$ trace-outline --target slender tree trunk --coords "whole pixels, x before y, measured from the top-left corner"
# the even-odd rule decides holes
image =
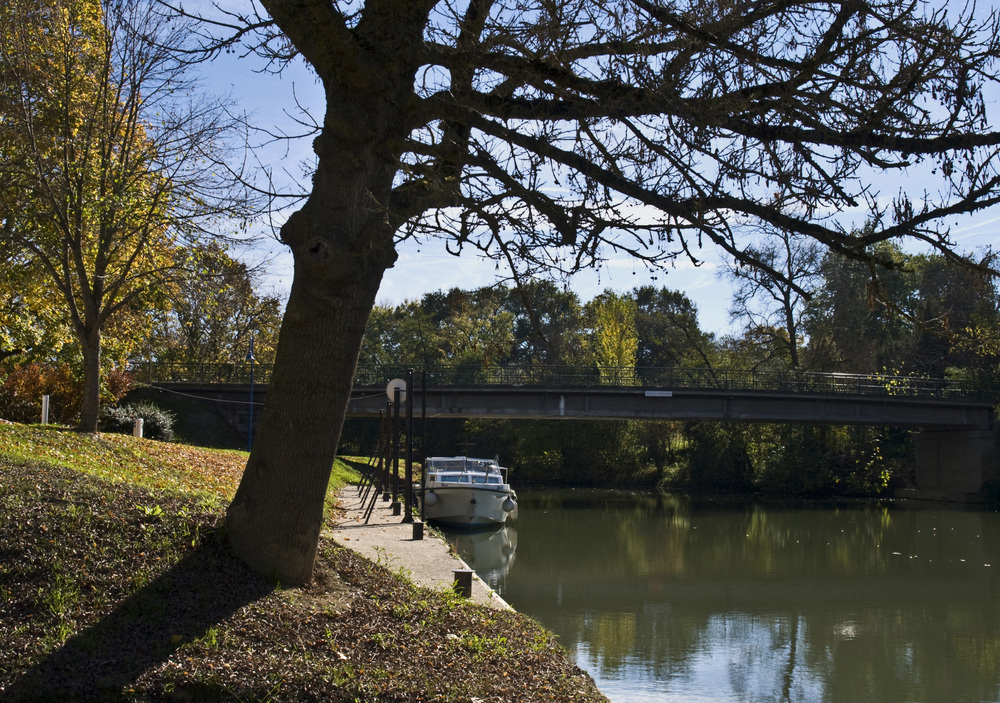
[[[94,326],[93,329],[83,331],[79,333],[83,355],[83,395],[81,403],[80,416],[78,431],[90,433],[97,432],[100,407],[101,363],[101,335],[99,327]]]
[[[789,344],[790,364],[794,370],[799,370],[800,366],[797,339],[797,330],[794,307],[786,294],[784,308],[786,331],[789,338]]]

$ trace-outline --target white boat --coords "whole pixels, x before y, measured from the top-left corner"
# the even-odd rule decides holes
[[[426,520],[444,526],[470,528],[483,528],[499,526],[517,517],[517,496],[507,482],[507,470],[495,460],[458,456],[454,457],[429,457],[424,464],[425,480],[421,490],[423,515]]]

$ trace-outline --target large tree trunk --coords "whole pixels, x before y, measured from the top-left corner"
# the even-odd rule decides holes
[[[329,479],[344,420],[365,327],[385,270],[394,262],[393,231],[379,202],[387,202],[395,168],[368,150],[365,159],[356,158],[364,149],[331,148],[333,140],[320,137],[315,145],[320,158],[311,199],[282,227],[282,239],[291,246],[295,263],[294,278],[282,325],[265,411],[242,481],[228,511],[228,534],[233,550],[254,569],[287,585],[299,585],[311,578]]]
[[[313,142],[318,159],[310,199],[281,227],[281,239],[291,248],[295,263],[293,282],[283,321],[265,410],[243,478],[226,516],[230,545],[252,568],[287,585],[299,585],[311,578],[323,516],[324,501],[349,399],[364,330],[384,273],[397,259],[392,236],[406,214],[391,215],[390,201],[400,154],[412,125],[406,117],[414,107],[413,82],[427,14],[434,3],[428,0],[366,2],[363,18],[351,29],[320,0],[268,0],[264,5],[325,82],[327,110],[321,135]]]
[[[229,541],[236,554],[256,570],[286,585],[299,585],[311,579],[329,479],[346,412],[365,323],[372,308],[384,268],[376,264],[358,265],[368,272],[338,286],[331,286],[311,262],[303,265],[301,259],[317,253],[296,253],[296,272],[284,318],[267,404],[243,478],[227,513]],[[331,255],[330,266],[348,268],[343,261],[335,264],[336,255]]]

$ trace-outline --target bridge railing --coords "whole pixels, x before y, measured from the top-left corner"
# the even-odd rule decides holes
[[[150,384],[171,383],[216,384],[249,384],[252,375],[255,384],[265,384],[270,381],[271,365],[254,363],[252,371],[250,362],[217,363],[161,362],[142,361],[134,363],[129,367],[138,382]]]
[[[806,372],[791,372],[673,367],[665,368],[607,368],[562,366],[502,367],[450,366],[414,370],[419,374],[426,372],[426,384],[433,386],[523,386],[560,388],[565,387],[628,387],[654,389],[683,389],[861,395],[872,396],[946,397],[989,398],[989,392],[973,383],[965,381],[904,376]],[[378,386],[393,378],[405,378],[407,367],[360,367],[355,378],[356,385]],[[417,384],[423,382],[418,374]]]
[[[996,396],[993,389],[968,381],[907,376],[672,367],[666,368],[599,368],[595,366],[496,366],[463,365],[419,367],[382,365],[358,367],[355,378],[356,386],[383,387],[393,378],[405,378],[408,368],[414,368],[417,388],[424,382],[429,386],[521,386],[558,388],[575,387],[628,387],[652,389],[685,389],[877,396],[899,396],[932,398],[955,397],[989,400]],[[249,384],[251,376],[250,362],[223,364],[199,364],[143,362],[132,367],[138,381],[151,383]],[[255,384],[266,384],[270,381],[271,365],[254,364],[252,373]]]

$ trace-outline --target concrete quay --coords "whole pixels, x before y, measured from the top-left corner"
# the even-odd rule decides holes
[[[445,541],[425,527],[422,531],[422,539],[413,539],[417,531],[412,523],[402,523],[402,515],[393,515],[391,503],[378,497],[369,520],[365,522],[366,503],[359,494],[357,486],[346,486],[338,495],[338,512],[332,521],[333,527],[328,533],[337,543],[354,551],[370,560],[406,577],[418,585],[435,590],[451,590],[456,584],[456,569],[471,572],[471,601],[499,609],[511,610],[509,605],[470,569],[460,557],[453,553]],[[458,574],[459,579],[468,579],[470,573]]]

